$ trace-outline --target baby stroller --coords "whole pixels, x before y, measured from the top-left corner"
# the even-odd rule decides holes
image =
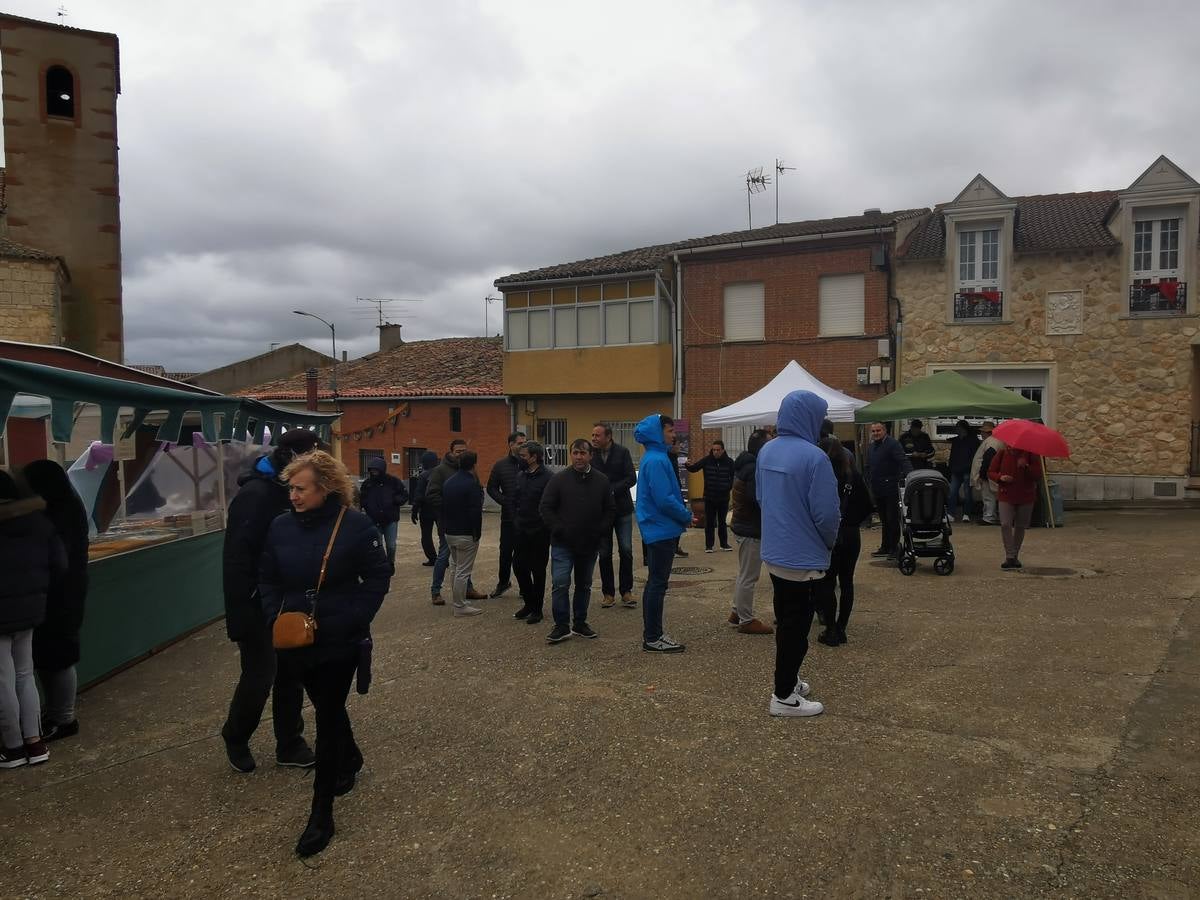
[[[947,511],[949,484],[947,478],[936,470],[923,469],[913,471],[906,477],[900,499],[900,508],[902,527],[898,566],[903,575],[910,576],[915,573],[918,557],[934,558],[934,569],[938,575],[949,576],[954,568],[955,553],[950,538],[952,527]]]

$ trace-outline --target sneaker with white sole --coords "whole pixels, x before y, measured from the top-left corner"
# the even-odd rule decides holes
[[[28,764],[24,746],[19,746],[15,748],[4,748],[0,749],[0,769],[10,769]]]
[[[681,653],[685,651],[685,646],[676,642],[671,638],[664,634],[658,640],[651,642],[643,642],[643,650],[648,652],[667,653]]]
[[[773,716],[788,717],[804,717],[820,715],[824,710],[823,705],[819,702],[807,700],[797,694],[793,694],[786,700],[780,700],[772,694],[769,706],[769,714]]]
[[[467,604],[460,605],[455,605],[453,611],[453,615],[457,617],[475,616],[483,613],[483,609]]]
[[[962,517],[961,521],[964,522],[968,522],[968,524],[971,520],[969,515],[965,513]]]
[[[47,762],[50,757],[49,750],[43,740],[38,740],[33,742],[27,742],[24,747],[26,757],[28,765],[35,765]]]
[[[811,686],[808,682],[798,679],[794,688],[793,693],[803,697],[808,697],[811,692]]]

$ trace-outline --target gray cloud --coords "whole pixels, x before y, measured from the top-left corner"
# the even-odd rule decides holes
[[[353,311],[355,295],[419,298],[402,321],[412,338],[483,332],[483,298],[501,274],[626,248],[741,228],[746,220],[742,172],[780,157],[798,168],[783,178],[780,213],[785,221],[950,200],[978,170],[1010,194],[1124,187],[1162,152],[1200,177],[1200,126],[1192,93],[1200,65],[1192,53],[1141,53],[1144,47],[1170,48],[1172,35],[1195,34],[1200,8],[1185,2],[938,3],[618,2],[587,6],[546,2],[335,3],[310,0],[155,4],[152,15],[140,0],[98,0],[74,9],[70,24],[120,34],[123,90],[119,105],[128,359],[182,369],[215,366],[293,339],[327,350],[324,327],[289,312],[302,307],[337,322],[341,347],[356,355],[376,345],[370,317]],[[51,17],[55,3],[10,2],[16,14]],[[753,201],[756,225],[774,221],[774,194]]]

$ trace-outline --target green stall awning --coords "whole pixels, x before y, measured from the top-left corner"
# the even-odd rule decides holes
[[[1041,405],[1012,391],[968,379],[954,371],[944,371],[917,380],[857,410],[855,414],[855,422],[861,424],[876,421],[891,421],[921,417],[987,417],[1036,419],[1042,415]]]
[[[205,440],[229,440],[236,434],[249,431],[261,440],[264,429],[269,426],[274,440],[283,428],[315,428],[325,440],[329,439],[330,424],[338,414],[320,414],[271,406],[260,401],[209,393],[201,393],[98,375],[18,360],[0,359],[0,432],[3,430],[18,393],[49,398],[51,405],[51,431],[54,442],[68,442],[72,437],[76,403],[94,404],[101,409],[101,436],[109,444],[121,408],[133,408],[133,419],[124,436],[131,434],[153,413],[166,414],[157,434],[157,440],[177,442],[185,414],[191,413],[200,415]]]

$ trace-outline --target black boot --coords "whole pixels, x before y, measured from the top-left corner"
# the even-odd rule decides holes
[[[333,805],[333,798],[324,798],[314,797],[311,813],[306,827],[299,839],[295,849],[298,856],[307,857],[319,853],[327,847],[335,832],[335,827],[332,813]]]
[[[836,626],[825,627],[817,639],[821,643],[828,646],[836,646],[840,643],[838,639]]]
[[[521,608],[514,613],[514,618],[519,619],[525,619],[531,614],[532,610],[528,604],[523,604]]]

